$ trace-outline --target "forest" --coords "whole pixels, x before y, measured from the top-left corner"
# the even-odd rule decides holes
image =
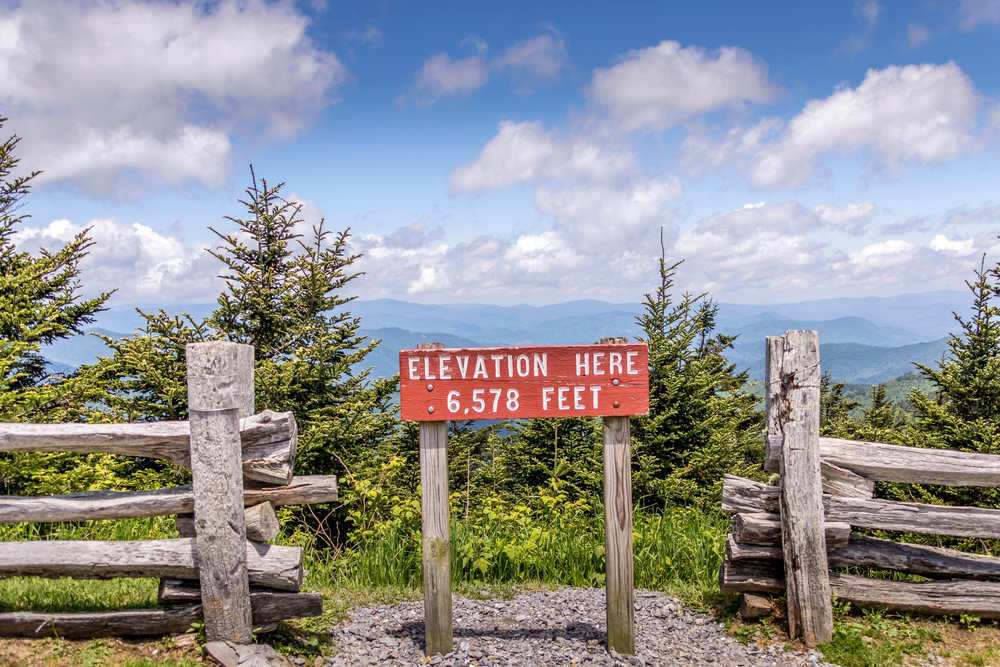
[[[35,172],[18,171],[17,136],[0,143],[0,422],[135,422],[187,419],[184,344],[197,341],[225,340],[255,345],[255,410],[294,411],[300,433],[296,474],[335,474],[340,480],[340,502],[325,506],[281,510],[282,542],[307,547],[312,586],[346,581],[361,587],[420,586],[420,498],[416,424],[401,421],[393,401],[399,378],[375,379],[357,369],[380,342],[360,336],[361,319],[351,315],[352,288],[363,279],[348,248],[349,230],[331,231],[320,221],[305,238],[296,234],[302,206],[283,197],[286,187],[252,175],[240,211],[220,222],[213,254],[226,286],[209,318],[163,311],[142,313],[146,325],[130,337],[106,341],[113,354],[68,374],[51,373],[40,350],[55,340],[80,334],[113,294],[83,298],[80,263],[93,244],[84,231],[64,247],[30,255],[15,246]],[[724,473],[763,480],[763,407],[747,376],[722,356],[735,340],[716,331],[717,306],[708,294],[675,293],[674,280],[684,267],[661,259],[638,321],[649,349],[650,413],[631,418],[636,587],[679,590],[691,599],[706,601],[719,594],[716,580],[727,522],[717,508]],[[506,422],[449,422],[449,456],[454,580],[472,585],[529,582],[600,586],[604,578],[601,425],[595,417]],[[908,411],[901,410],[883,386],[874,387],[871,406],[862,410],[842,384],[823,383],[822,435],[930,447],[1000,454],[1000,267],[990,267],[985,260],[969,279],[969,310],[957,315],[947,357],[940,365],[915,367],[924,384],[906,396]],[[126,490],[154,489],[188,482],[189,472],[160,461],[103,455],[0,453],[0,495],[39,495],[103,489]],[[0,526],[0,539],[142,539],[175,535],[172,519]],[[953,489],[879,483],[880,497],[1000,508],[1000,495],[994,488]],[[958,547],[1000,553],[995,544],[969,543]],[[14,608],[16,595],[0,595],[5,611]],[[3,580],[0,590],[10,593],[23,584]]]

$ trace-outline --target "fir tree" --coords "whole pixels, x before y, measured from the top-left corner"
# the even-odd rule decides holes
[[[636,318],[644,333],[642,340],[649,345],[650,386],[650,414],[632,419],[634,493],[642,502],[655,505],[695,503],[708,508],[717,505],[723,474],[730,473],[746,476],[760,476],[759,468],[763,452],[761,432],[763,414],[755,408],[760,400],[747,392],[748,371],[740,372],[721,355],[731,347],[736,337],[713,333],[719,305],[705,298],[685,293],[675,305],[672,298],[673,278],[679,263],[669,266],[660,258],[660,284],[655,293],[646,295],[645,313]]]

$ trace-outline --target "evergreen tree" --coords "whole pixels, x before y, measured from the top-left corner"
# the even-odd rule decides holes
[[[994,301],[1000,294],[1000,269],[985,270],[985,255],[979,270],[975,271],[975,281],[966,283],[973,295],[972,318],[965,319],[955,314],[961,333],[951,335],[948,345],[948,356],[935,368],[917,364],[922,374],[933,383],[935,390],[930,397],[919,390],[911,393],[910,398],[916,414],[913,428],[926,446],[1000,455],[1000,310]],[[995,488],[942,488],[933,492],[945,501],[956,504],[1000,507],[1000,492]]]
[[[632,419],[634,493],[642,502],[655,505],[694,503],[709,509],[717,504],[723,475],[727,473],[759,477],[763,454],[762,413],[755,409],[760,400],[747,392],[748,371],[740,372],[721,355],[731,347],[736,337],[713,333],[719,305],[703,297],[685,293],[675,305],[672,298],[673,278],[679,263],[669,266],[660,258],[660,284],[655,293],[646,295],[645,312],[636,319],[644,332],[642,339],[649,347],[650,385],[650,414]]]
[[[516,422],[502,453],[502,466],[506,491],[516,497],[523,497],[537,492],[538,488],[556,479],[566,482],[564,488],[571,499],[585,498],[589,500],[599,497],[603,491],[603,451],[602,428],[600,419],[589,417],[568,417],[564,418],[533,419]]]
[[[44,422],[71,420],[76,417],[80,403],[75,394],[76,381],[49,372],[41,351],[43,345],[81,333],[85,326],[92,323],[110,293],[103,293],[92,299],[80,299],[79,264],[92,244],[84,230],[58,251],[42,249],[37,256],[18,250],[14,242],[16,227],[29,217],[21,212],[32,181],[39,172],[14,175],[20,160],[14,155],[20,137],[12,136],[0,144],[0,421],[21,421]],[[0,454],[0,487],[3,493],[27,494],[47,491],[37,484],[61,471],[72,470],[79,476],[90,478],[104,474],[106,467],[80,466],[81,457],[72,455],[34,454]],[[103,461],[105,457],[95,457],[93,462]],[[0,117],[0,128],[7,119]],[[49,483],[62,484],[53,478]]]
[[[843,396],[844,383],[832,383],[829,372],[824,372],[821,378],[821,436],[828,437],[850,438],[854,432],[856,424],[850,417],[850,413],[862,404],[857,401],[851,401]]]

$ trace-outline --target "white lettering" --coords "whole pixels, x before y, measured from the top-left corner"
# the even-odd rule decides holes
[[[581,364],[581,356],[578,352],[576,355],[576,375],[580,377],[582,369],[582,375],[587,375],[589,371],[589,353],[585,353]]]
[[[635,362],[634,357],[638,356],[638,352],[631,351],[626,353],[626,370],[627,374],[634,375],[639,374],[639,370],[634,367]]]
[[[593,401],[593,408],[598,410],[598,394],[602,388],[599,386],[591,386],[590,389],[592,393]]]
[[[467,355],[462,357],[457,357],[457,361],[462,379],[465,379],[468,367],[469,358]]]
[[[522,354],[517,357],[517,373],[519,377],[525,377],[529,376],[531,363],[528,356]],[[522,368],[522,360],[523,362],[523,371]]]
[[[439,375],[440,379],[452,379],[450,374],[450,370],[447,362],[452,358],[449,356],[440,356],[439,359]]]
[[[615,352],[609,353],[609,373],[614,375],[616,366],[619,374],[623,372],[622,367],[622,357],[621,353]]]
[[[419,372],[416,366],[419,361],[419,359],[415,357],[411,357],[408,359],[409,369],[409,379],[414,380],[420,380]]]
[[[578,410],[582,410],[586,408],[582,402],[582,393],[586,387],[579,386],[574,388],[574,408]]]
[[[558,387],[558,410],[568,410],[569,406],[566,404],[566,398],[565,394],[569,391],[569,387]]]
[[[485,363],[485,358],[480,354],[477,358],[473,379],[475,379],[481,376],[483,378],[488,378]]]
[[[504,357],[504,355],[492,355],[491,358],[495,363],[495,378],[501,378],[501,368],[500,364]]]
[[[430,358],[425,356],[424,361],[424,379],[430,380],[437,379],[436,376],[431,375],[430,370]]]
[[[555,391],[555,387],[546,387],[542,389],[542,396],[543,410],[548,410],[548,403],[552,400],[549,395]]]
[[[599,357],[604,357],[606,353],[594,353],[593,358],[593,375],[603,375],[606,373],[602,370],[599,370],[600,364]]]
[[[534,376],[538,378],[540,370],[542,377],[547,377],[547,353],[543,353],[542,355],[535,354],[533,355],[534,361]]]
[[[513,366],[513,356],[508,354],[507,358],[508,372],[508,377],[512,379],[514,371]]]

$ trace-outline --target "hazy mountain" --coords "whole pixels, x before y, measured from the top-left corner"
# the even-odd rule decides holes
[[[946,354],[948,337],[931,342],[895,347],[883,347],[850,343],[829,343],[820,345],[820,365],[823,372],[830,372],[831,381],[868,385],[886,382],[916,370],[911,362],[916,362],[933,367]],[[764,357],[750,365],[751,380],[762,383],[764,378]]]
[[[126,337],[132,335],[100,328],[90,328],[85,330],[84,334],[58,340],[43,348],[40,353],[49,361],[60,365],[61,371],[74,370],[81,365],[94,363],[99,356],[110,356],[110,350],[96,334],[103,335],[113,339]]]

